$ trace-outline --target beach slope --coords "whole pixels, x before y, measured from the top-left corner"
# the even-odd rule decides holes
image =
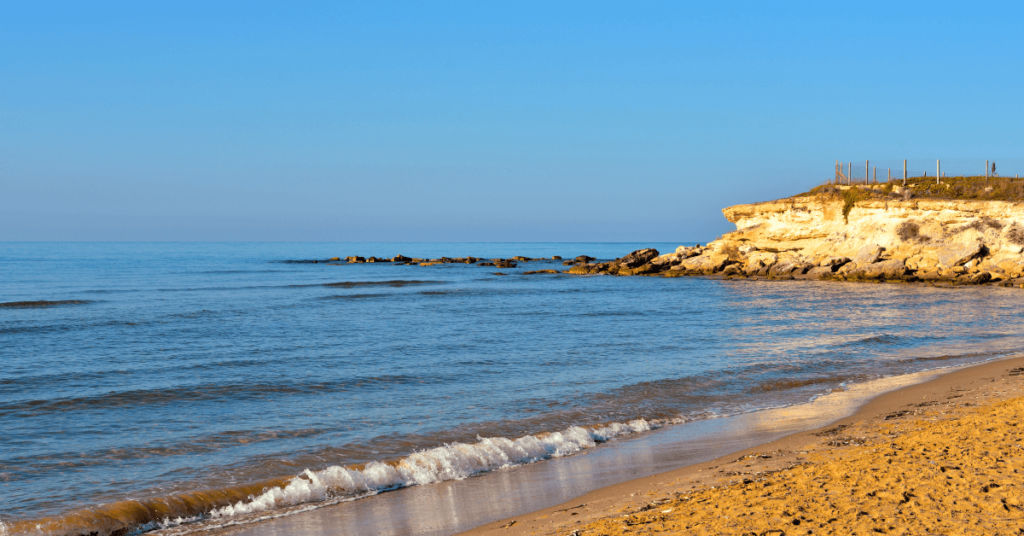
[[[853,415],[822,429],[804,432],[708,462],[598,490],[552,508],[479,527],[466,535],[557,534],[561,535],[684,534],[1010,534],[1024,529],[1024,397],[1024,358],[1013,358],[957,370],[931,381],[880,396]]]

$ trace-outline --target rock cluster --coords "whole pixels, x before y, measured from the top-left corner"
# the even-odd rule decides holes
[[[585,256],[577,257],[575,265],[569,269],[567,273],[584,275],[591,274],[626,275],[654,275],[667,271],[673,265],[664,257],[659,257],[659,252],[655,249],[648,248],[635,251],[621,258],[609,262],[593,263],[594,258]]]
[[[410,265],[430,266],[444,264],[476,264],[480,266],[485,266],[505,268],[515,268],[519,262],[529,262],[549,260],[542,258],[532,258],[524,256],[517,256],[507,259],[498,258],[492,259],[483,259],[470,256],[453,258],[445,257],[429,259],[411,258],[400,254],[390,258],[351,256],[344,257],[344,261],[338,257],[325,260],[294,260],[280,261],[287,263],[328,263],[332,264],[381,263],[394,263]],[[563,260],[561,256],[554,256],[550,260]],[[551,273],[551,271],[534,271],[533,273]],[[594,260],[590,256],[584,258]],[[571,264],[575,261],[565,261]]]

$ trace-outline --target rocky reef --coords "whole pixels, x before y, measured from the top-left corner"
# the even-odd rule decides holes
[[[570,268],[570,273],[603,273],[623,275],[716,275],[729,278],[810,279],[940,282],[954,284],[986,284],[1024,286],[1024,202],[984,200],[907,199],[896,191],[891,197],[865,195],[839,190],[827,194],[809,195],[726,208],[723,213],[738,229],[703,247],[681,247],[671,254],[659,255],[655,250],[641,250],[611,263],[583,264]]]

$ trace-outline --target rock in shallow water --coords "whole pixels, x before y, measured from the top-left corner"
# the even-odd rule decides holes
[[[635,268],[643,265],[658,257],[659,253],[656,249],[649,248],[637,250],[615,261],[619,264],[629,268]]]

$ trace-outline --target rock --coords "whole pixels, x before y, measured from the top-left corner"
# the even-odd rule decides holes
[[[476,265],[481,266],[486,266],[491,267],[495,266],[495,263],[493,262],[481,262]]]
[[[345,258],[346,261],[350,263],[361,263],[366,261],[363,257],[355,256],[350,256]]]
[[[562,260],[562,257],[557,255],[556,255],[552,257],[551,260]]]
[[[419,266],[430,266],[442,264],[444,263],[433,261],[429,261],[427,262],[423,262],[419,263]]]
[[[743,270],[744,275],[748,276],[762,275],[766,275],[770,267],[760,260],[749,261],[744,267]]]
[[[628,255],[617,260],[616,262],[629,268],[633,268],[641,266],[648,263],[659,255],[658,251],[655,249],[648,248],[634,251]]]
[[[516,256],[511,259],[524,262],[528,262],[532,260],[531,258],[522,256]]]
[[[576,264],[576,262],[572,260],[565,260],[567,261],[563,261],[562,264],[563,266],[567,266],[571,265]]]
[[[810,279],[820,279],[830,277],[832,277],[833,273],[833,266],[818,266],[810,269],[805,275]]]
[[[671,265],[648,263],[630,270],[631,275],[647,275],[656,274],[666,270],[671,266]]]
[[[683,260],[679,265],[673,267],[672,270],[681,270],[708,275],[721,271],[729,261],[728,255],[711,253],[701,255]]]
[[[509,275],[504,273],[499,272],[495,272],[491,275],[503,276]]]
[[[804,274],[813,267],[809,264],[798,261],[793,261],[787,260],[785,261],[781,261],[773,266],[771,268],[768,272],[768,276],[777,277],[800,275]]]
[[[759,263],[765,267],[770,267],[779,261],[779,256],[775,253],[764,251],[757,251],[747,255],[747,263]]]
[[[845,276],[846,275],[858,267],[858,263],[854,262],[850,262],[841,266],[840,268],[835,271],[836,274]]]
[[[329,259],[327,259],[327,262],[336,262],[341,260],[340,257],[333,257]]]
[[[689,247],[681,246],[676,249],[675,254],[681,259],[689,258],[703,254],[705,250],[699,246]]]
[[[587,263],[591,262],[597,259],[585,255],[581,255],[579,256],[578,256],[574,259],[576,262]]]
[[[596,274],[600,272],[600,265],[585,263],[581,264],[578,264],[569,269],[568,273],[573,274],[583,275],[592,274]]]
[[[725,277],[732,277],[736,276],[743,275],[741,270],[739,266],[735,264],[728,265],[722,270],[721,275]]]
[[[849,272],[848,276],[852,278],[865,279],[884,279],[891,280],[900,279],[907,274],[907,270],[903,261],[899,259],[893,259],[861,266]]]
[[[986,283],[990,281],[991,277],[988,272],[977,272],[979,273],[967,274],[963,274],[956,277],[954,281],[956,284],[971,285],[977,285]]]
[[[523,272],[523,275],[538,274],[558,274],[562,273],[561,271],[552,269],[546,269],[542,270],[529,271]]]
[[[835,271],[840,267],[852,261],[851,259],[846,257],[838,257],[832,256],[824,258],[819,264],[820,267],[829,267],[831,271]]]
[[[861,248],[853,258],[852,261],[862,265],[872,264],[877,262],[885,250],[886,249],[876,244],[874,245],[868,245]]]
[[[412,259],[399,254],[391,259],[392,262],[400,262],[404,263],[413,261],[412,260]]]
[[[983,244],[979,242],[972,242],[964,244],[951,244],[941,248],[937,252],[940,265],[948,268],[964,264],[982,254],[985,248]]]

